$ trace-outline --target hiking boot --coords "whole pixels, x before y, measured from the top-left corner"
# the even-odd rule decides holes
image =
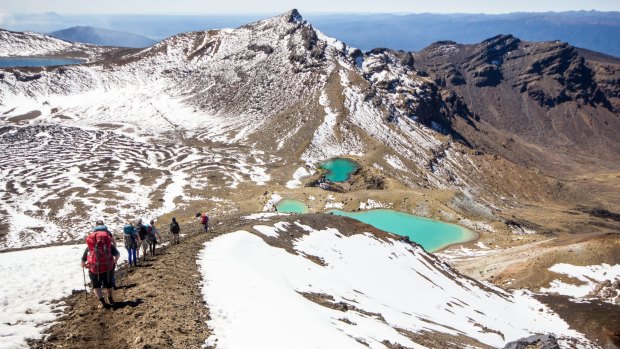
[[[115,304],[114,299],[113,301],[113,297],[109,297],[108,300],[109,305],[112,306]]]
[[[97,308],[99,309],[108,308],[108,304],[106,303],[104,298],[99,298],[99,303]]]

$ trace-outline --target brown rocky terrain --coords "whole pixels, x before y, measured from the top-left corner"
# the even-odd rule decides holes
[[[619,93],[618,76],[619,59],[576,48],[562,42],[526,42],[509,35],[500,35],[475,45],[460,45],[453,42],[439,42],[414,55],[415,67],[437,83],[445,100],[460,117],[454,126],[475,149],[500,155],[523,166],[535,167],[560,178],[566,178],[576,174],[610,172],[617,171],[620,143],[617,138],[620,122],[617,98]]]

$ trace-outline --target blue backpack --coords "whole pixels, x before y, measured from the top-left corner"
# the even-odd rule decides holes
[[[126,225],[125,225],[123,229],[125,236],[125,247],[128,248],[135,248],[137,245],[136,240],[135,229],[133,225],[128,224]]]

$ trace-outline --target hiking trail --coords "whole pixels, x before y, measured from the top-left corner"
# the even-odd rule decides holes
[[[116,270],[116,284],[118,288],[114,293],[115,304],[112,309],[97,309],[98,303],[89,286],[87,296],[83,292],[76,292],[62,300],[67,304],[64,313],[45,334],[42,340],[28,343],[33,348],[202,348],[209,333],[206,323],[208,316],[208,308],[204,306],[204,301],[199,286],[201,278],[196,261],[196,256],[203,247],[205,242],[219,235],[220,231],[210,229],[208,235],[200,231],[202,225],[190,224],[182,224],[182,232],[187,234],[178,245],[158,247],[155,257],[150,256],[136,268],[129,269],[126,264]],[[163,233],[165,241],[171,241],[171,234]],[[78,255],[75,263],[79,263]]]

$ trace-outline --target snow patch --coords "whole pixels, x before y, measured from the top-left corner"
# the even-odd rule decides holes
[[[344,203],[340,202],[327,202],[325,205],[324,209],[331,209],[335,208],[336,209],[343,209],[344,207]]]
[[[540,292],[549,293],[554,293],[575,298],[585,298],[595,290],[598,284],[607,281],[614,282],[620,279],[620,264],[612,265],[607,264],[584,266],[580,266],[563,263],[559,263],[552,266],[549,270],[556,273],[565,275],[577,279],[583,283],[582,285],[575,285],[566,283],[559,280],[553,280],[550,284],[550,288],[541,288]],[[616,297],[611,299],[612,302],[620,296],[618,293]]]
[[[263,211],[271,211],[275,210],[275,207],[278,202],[283,198],[281,195],[277,194],[272,194],[271,197],[264,206],[263,209]]]
[[[376,201],[373,199],[367,199],[367,201],[365,202],[360,202],[359,207],[360,210],[367,210],[379,208],[388,208],[393,203],[386,204]]]
[[[307,168],[303,167],[299,167],[294,173],[293,175],[293,179],[289,181],[286,183],[286,187],[290,189],[300,188],[302,184],[301,179],[310,175],[315,172],[314,171],[310,172]]]
[[[404,171],[408,171],[408,170],[402,161],[397,157],[393,155],[388,154],[384,156],[385,161],[394,168],[398,170]]]

